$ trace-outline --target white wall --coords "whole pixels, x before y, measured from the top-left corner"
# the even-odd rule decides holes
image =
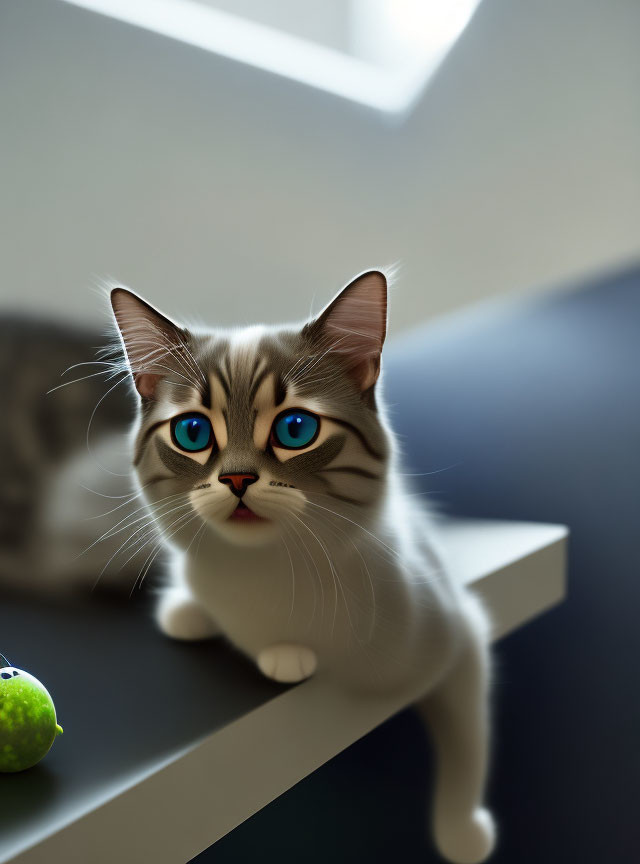
[[[349,276],[367,266],[403,261],[392,312],[395,332],[435,314],[488,295],[524,290],[609,267],[640,254],[640,4],[631,0],[486,0],[408,121],[396,126],[377,114],[329,96],[53,0],[0,0],[0,239],[2,304],[95,320],[100,303],[88,287],[97,276],[112,274],[170,311],[221,323],[303,317],[315,292],[317,309]]]

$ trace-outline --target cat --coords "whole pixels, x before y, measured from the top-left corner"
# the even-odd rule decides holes
[[[0,570],[0,591],[46,592],[56,596],[68,589],[86,590],[87,572],[99,572],[104,562],[105,549],[118,538],[106,540],[107,546],[95,544],[95,561],[78,554],[112,526],[114,522],[82,521],[86,515],[98,516],[104,508],[105,499],[82,488],[85,484],[109,494],[123,494],[131,488],[130,481],[107,473],[98,471],[86,448],[87,423],[92,407],[103,401],[93,417],[90,431],[98,449],[109,449],[114,436],[131,423],[134,413],[131,399],[118,387],[105,401],[104,383],[95,371],[106,367],[86,362],[94,347],[104,342],[103,332],[40,320],[25,314],[4,313],[0,319],[0,403],[3,407],[4,421],[0,426]],[[106,577],[116,583],[119,577],[109,572]],[[110,463],[111,452],[101,461]],[[87,364],[93,371],[87,375]]]
[[[496,842],[494,821],[483,801],[488,749],[489,623],[482,606],[448,572],[434,540],[431,517],[404,491],[396,444],[386,416],[381,393],[381,354],[387,329],[387,282],[384,273],[371,269],[351,281],[319,315],[301,326],[257,326],[235,330],[192,330],[180,326],[127,288],[115,287],[109,295],[127,369],[138,397],[140,411],[133,438],[133,466],[141,493],[174,556],[157,603],[156,616],[160,630],[173,639],[196,640],[223,635],[274,681],[294,683],[320,673],[332,676],[339,685],[373,693],[424,680],[423,711],[431,729],[438,764],[433,820],[435,841],[443,856],[453,862],[483,862]]]

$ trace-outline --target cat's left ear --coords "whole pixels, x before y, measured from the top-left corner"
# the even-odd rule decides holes
[[[186,371],[190,373],[195,367],[182,356],[186,353],[187,332],[137,295],[127,289],[118,287],[112,290],[110,298],[115,319],[118,326],[135,387],[143,399],[154,400],[158,382],[172,372],[184,379]]]
[[[342,362],[347,372],[363,393],[371,389],[378,379],[380,368],[380,359],[387,328],[387,279],[381,271],[373,270],[362,274],[349,283],[323,311],[318,318],[305,327],[305,331],[326,353],[330,352]]]

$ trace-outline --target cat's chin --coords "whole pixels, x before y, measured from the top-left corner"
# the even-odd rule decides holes
[[[235,518],[230,518],[224,521],[212,524],[213,532],[224,540],[238,546],[257,546],[266,545],[277,539],[280,535],[280,529],[277,522],[266,519],[258,519],[254,520]]]

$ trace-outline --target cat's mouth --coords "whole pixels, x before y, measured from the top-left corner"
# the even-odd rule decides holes
[[[240,500],[236,508],[229,517],[229,521],[246,522],[266,522],[267,520],[259,516],[255,513]]]

